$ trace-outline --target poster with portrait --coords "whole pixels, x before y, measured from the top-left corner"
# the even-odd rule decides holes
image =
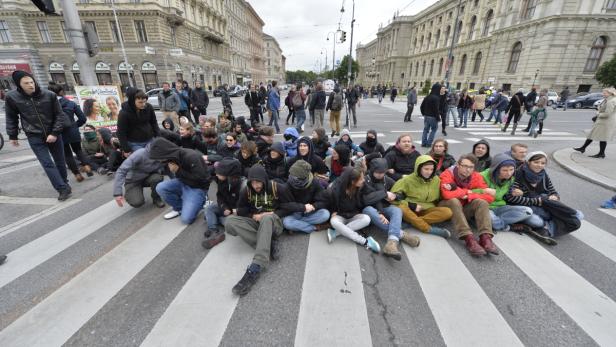
[[[98,128],[101,127],[109,128],[115,134],[117,126],[117,119],[119,114],[122,101],[122,95],[118,86],[75,86],[75,90],[77,95],[77,100],[85,115],[87,120],[86,124],[90,124]]]

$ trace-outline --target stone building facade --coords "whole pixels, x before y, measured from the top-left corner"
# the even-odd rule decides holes
[[[227,9],[227,15],[228,21],[227,25],[230,50],[230,58],[231,80],[235,84],[243,85],[245,76],[249,75],[248,67],[249,55],[249,46],[247,24],[247,13],[244,0],[228,0],[224,2]]]
[[[268,83],[275,80],[280,82],[284,80],[285,74],[283,63],[283,58],[282,51],[278,43],[275,38],[267,34],[263,34],[265,45],[265,58],[266,62],[265,67],[266,73],[266,77],[265,79]]]
[[[534,84],[539,87],[559,90],[565,86],[578,91],[593,91],[601,88],[593,75],[600,64],[612,58],[616,53],[616,0],[461,0],[459,19],[456,23],[459,0],[441,0],[414,16],[395,16],[387,26],[379,28],[376,39],[364,45],[358,45],[356,53],[360,68],[358,82],[364,85],[391,84],[405,87],[411,85],[423,86],[424,81],[444,81],[447,66],[451,65],[449,81],[454,88],[460,89],[465,88],[476,89],[482,86],[493,86],[507,90],[528,89]],[[452,61],[448,61],[449,48],[455,39]]]
[[[263,25],[266,25],[251,5],[247,2],[245,2],[247,17],[247,25],[249,48],[248,62],[249,78],[245,81],[257,83],[264,81],[266,78],[264,51]]]

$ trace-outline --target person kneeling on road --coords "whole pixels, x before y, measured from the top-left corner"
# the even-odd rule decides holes
[[[130,206],[137,208],[145,205],[145,200],[143,192],[143,187],[151,187],[151,195],[154,205],[160,208],[166,206],[156,191],[157,185],[164,180],[163,174],[164,166],[158,161],[150,159],[150,151],[151,145],[149,142],[145,148],[136,149],[122,164],[116,172],[113,187],[113,193],[117,204],[121,208],[126,201]]]
[[[289,171],[289,175],[284,192],[280,194],[280,211],[283,218],[283,225],[287,230],[308,233],[329,229],[329,224],[326,222],[330,219],[330,214],[327,208],[328,201],[325,192],[318,179],[313,176],[312,167],[308,162],[300,159],[291,166]]]
[[[449,207],[452,211],[452,220],[459,239],[464,239],[468,250],[472,256],[483,256],[487,253],[498,255],[499,251],[492,241],[493,234],[489,208],[489,204],[494,202],[495,190],[488,187],[480,173],[473,171],[478,160],[473,154],[467,154],[461,156],[456,165],[443,172],[440,177],[441,181],[441,195],[443,199],[438,205],[442,207]],[[474,217],[479,235],[479,244],[474,236],[468,221]]]
[[[167,204],[171,205],[173,210],[163,216],[166,219],[171,219],[181,215],[181,221],[185,224],[189,224],[193,223],[197,215],[202,208],[206,199],[210,183],[211,175],[210,171],[203,158],[201,153],[195,150],[182,148],[164,138],[158,137],[153,142],[150,148],[150,158],[167,164],[169,169],[175,176],[175,178],[159,183],[156,188],[157,192]]]
[[[205,212],[205,216],[207,224],[207,229],[204,234],[206,239],[202,244],[203,248],[210,249],[219,243],[225,240],[224,230],[220,230],[218,226],[224,226],[228,216],[237,215],[237,206],[242,186],[242,168],[241,164],[237,159],[229,158],[225,158],[217,163],[215,170],[216,176],[214,179],[217,185],[216,202],[208,205]]]
[[[282,234],[283,228],[281,219],[275,212],[279,205],[278,190],[282,185],[268,179],[264,167],[257,163],[249,170],[247,186],[242,188],[237,207],[237,215],[232,215],[227,218],[225,225],[226,232],[234,236],[239,236],[247,243],[256,248],[253,260],[242,278],[232,289],[233,293],[242,296],[248,293],[259,277],[261,272],[268,266],[270,260],[278,260],[278,237]]]

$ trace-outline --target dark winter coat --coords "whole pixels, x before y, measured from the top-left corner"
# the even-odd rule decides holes
[[[439,156],[438,156],[434,154],[430,154],[433,159],[434,159],[436,163],[435,168],[435,175],[439,175],[448,168],[456,165],[456,160],[453,156],[448,153],[443,154],[445,155]]]
[[[244,100],[245,103],[247,107],[251,110],[258,110],[260,106],[261,98],[256,90],[255,92],[251,91],[247,93],[246,94]]]
[[[175,173],[175,177],[185,184],[192,188],[208,190],[210,184],[211,174],[209,167],[206,164],[200,152],[194,150],[182,148],[171,142],[163,138],[157,138],[152,143],[150,149],[150,158],[154,160],[163,161],[170,161],[175,163],[179,166],[179,170]]]
[[[423,115],[429,117],[433,117],[437,119],[437,121],[440,120],[441,110],[441,102],[440,93],[441,85],[437,83],[432,86],[430,95],[427,96],[422,102],[420,106],[420,110]]]
[[[268,157],[269,149],[271,145],[264,140],[264,139],[259,136],[255,141],[255,142],[257,146],[257,152],[260,158],[264,159],[267,155]]]
[[[202,107],[207,108],[209,104],[209,98],[206,91],[201,87],[202,88],[197,88],[193,89],[191,94],[190,96],[190,100],[193,108],[196,107]]]
[[[237,151],[236,157],[240,163],[242,167],[242,176],[247,177],[248,173],[248,170],[254,165],[261,162],[261,158],[257,155],[255,154],[246,159],[242,156],[241,151]]]
[[[353,196],[349,196],[346,191],[346,188],[350,181],[353,169],[352,167],[346,167],[340,177],[334,181],[328,189],[329,204],[329,208],[332,213],[335,212],[342,217],[347,218],[351,218],[356,215],[361,213],[364,207],[363,200],[365,185],[361,188],[357,189]]]
[[[322,90],[318,91],[316,91],[313,95],[311,99],[311,104],[310,102],[309,109],[310,111],[314,111],[316,109],[321,110],[326,108],[326,100],[327,98],[325,92]]]
[[[312,169],[312,173],[315,173],[324,175],[329,171],[323,160],[314,152],[314,147],[312,141],[307,137],[302,137],[297,141],[298,147],[300,143],[306,143],[309,148],[309,153],[305,156],[301,156],[298,149],[297,155],[288,161],[288,167],[290,168],[295,162],[299,160],[303,160],[307,162],[311,165]]]
[[[394,169],[394,174],[387,173],[387,175],[396,181],[403,177],[403,175],[413,174],[416,160],[421,154],[417,151],[416,151],[414,145],[411,153],[405,154],[401,150],[394,146],[385,156],[385,158],[387,161],[389,169]]]
[[[518,92],[512,97],[507,107],[506,112],[513,113],[520,113],[522,110],[522,108],[525,103],[525,98],[522,92]]]
[[[247,184],[241,190],[239,200],[237,206],[237,215],[250,218],[254,215],[264,212],[273,212],[278,214],[279,200],[279,194],[281,189],[284,189],[284,184],[278,183],[268,179],[265,169],[260,165],[254,165],[249,171]],[[257,192],[252,188],[251,181],[257,181],[262,182],[264,186],[261,192]]]
[[[328,137],[323,130],[323,134],[319,134],[319,136],[318,140],[312,139],[313,146],[314,150],[314,153],[322,159],[324,159],[327,157],[327,153],[331,145],[328,139]]]
[[[467,95],[466,97],[460,97],[457,107],[463,109],[469,109],[472,107],[473,101],[471,97]]]
[[[138,110],[135,105],[135,96],[137,89],[132,88],[127,93],[128,101],[122,104],[122,108],[119,114],[117,125],[117,136],[120,142],[121,147],[124,152],[132,152],[128,142],[149,142],[152,138],[160,136],[160,130],[156,119],[156,115],[152,106],[148,102],[143,110]]]
[[[223,211],[236,209],[238,202],[242,185],[241,175],[242,171],[241,164],[235,159],[224,159],[219,162],[216,168],[216,173],[226,177],[224,181],[219,180],[217,176],[214,176],[214,179],[217,184],[217,189],[216,198],[218,207]]]
[[[305,213],[305,204],[312,204],[316,210],[327,208],[329,204],[328,197],[318,179],[314,178],[311,183],[306,189],[296,189],[287,184],[285,185],[285,189],[281,191],[279,196],[280,200],[279,212],[278,214],[282,217],[290,215],[297,212]]]
[[[79,105],[72,101],[64,97],[60,97],[59,101],[63,111],[66,116],[68,121],[63,131],[62,135],[64,143],[79,143],[81,139],[79,128],[86,123],[87,120]]]
[[[287,160],[285,154],[284,148],[280,142],[276,142],[271,146],[270,150],[266,156],[262,161],[266,171],[267,175],[270,180],[276,180],[281,183],[285,183],[288,177],[288,173],[289,165],[287,165]],[[275,151],[279,153],[280,157],[276,159],[273,159],[270,154],[271,151]]]
[[[385,155],[385,150],[382,144],[378,142],[378,135],[376,131],[374,130],[368,130],[368,133],[374,134],[375,138],[373,141],[369,142],[367,137],[365,141],[360,144],[360,147],[364,154],[366,155],[374,153],[380,153],[382,157],[383,156]]]
[[[387,192],[391,190],[395,183],[393,179],[385,175],[383,179],[379,180],[374,177],[374,172],[378,170],[382,171],[387,170],[387,161],[382,158],[371,160],[371,168],[369,173],[365,178],[365,186],[363,190],[363,204],[366,206],[373,206],[380,213],[382,213],[384,208],[389,207],[390,203],[387,199]]]

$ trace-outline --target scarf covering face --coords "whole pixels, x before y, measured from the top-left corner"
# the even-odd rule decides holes
[[[344,168],[344,166],[342,166],[338,160],[336,160],[332,159],[331,163],[332,167],[332,170],[335,176],[338,177],[341,175]]]
[[[309,176],[304,179],[301,179],[295,176],[290,175],[288,178],[287,182],[292,188],[297,189],[304,189],[309,187],[312,182],[313,178],[313,174],[311,173],[310,172]]]
[[[458,167],[457,165],[452,168],[449,168],[453,171],[454,181],[457,187],[465,189],[468,189],[470,186],[472,175],[472,174],[467,177],[468,178],[462,178],[459,174]]]
[[[530,168],[527,163],[522,166],[522,170],[525,178],[530,184],[537,184],[543,181],[546,175],[545,170],[541,170],[541,172],[537,173],[536,173],[532,170]]]

